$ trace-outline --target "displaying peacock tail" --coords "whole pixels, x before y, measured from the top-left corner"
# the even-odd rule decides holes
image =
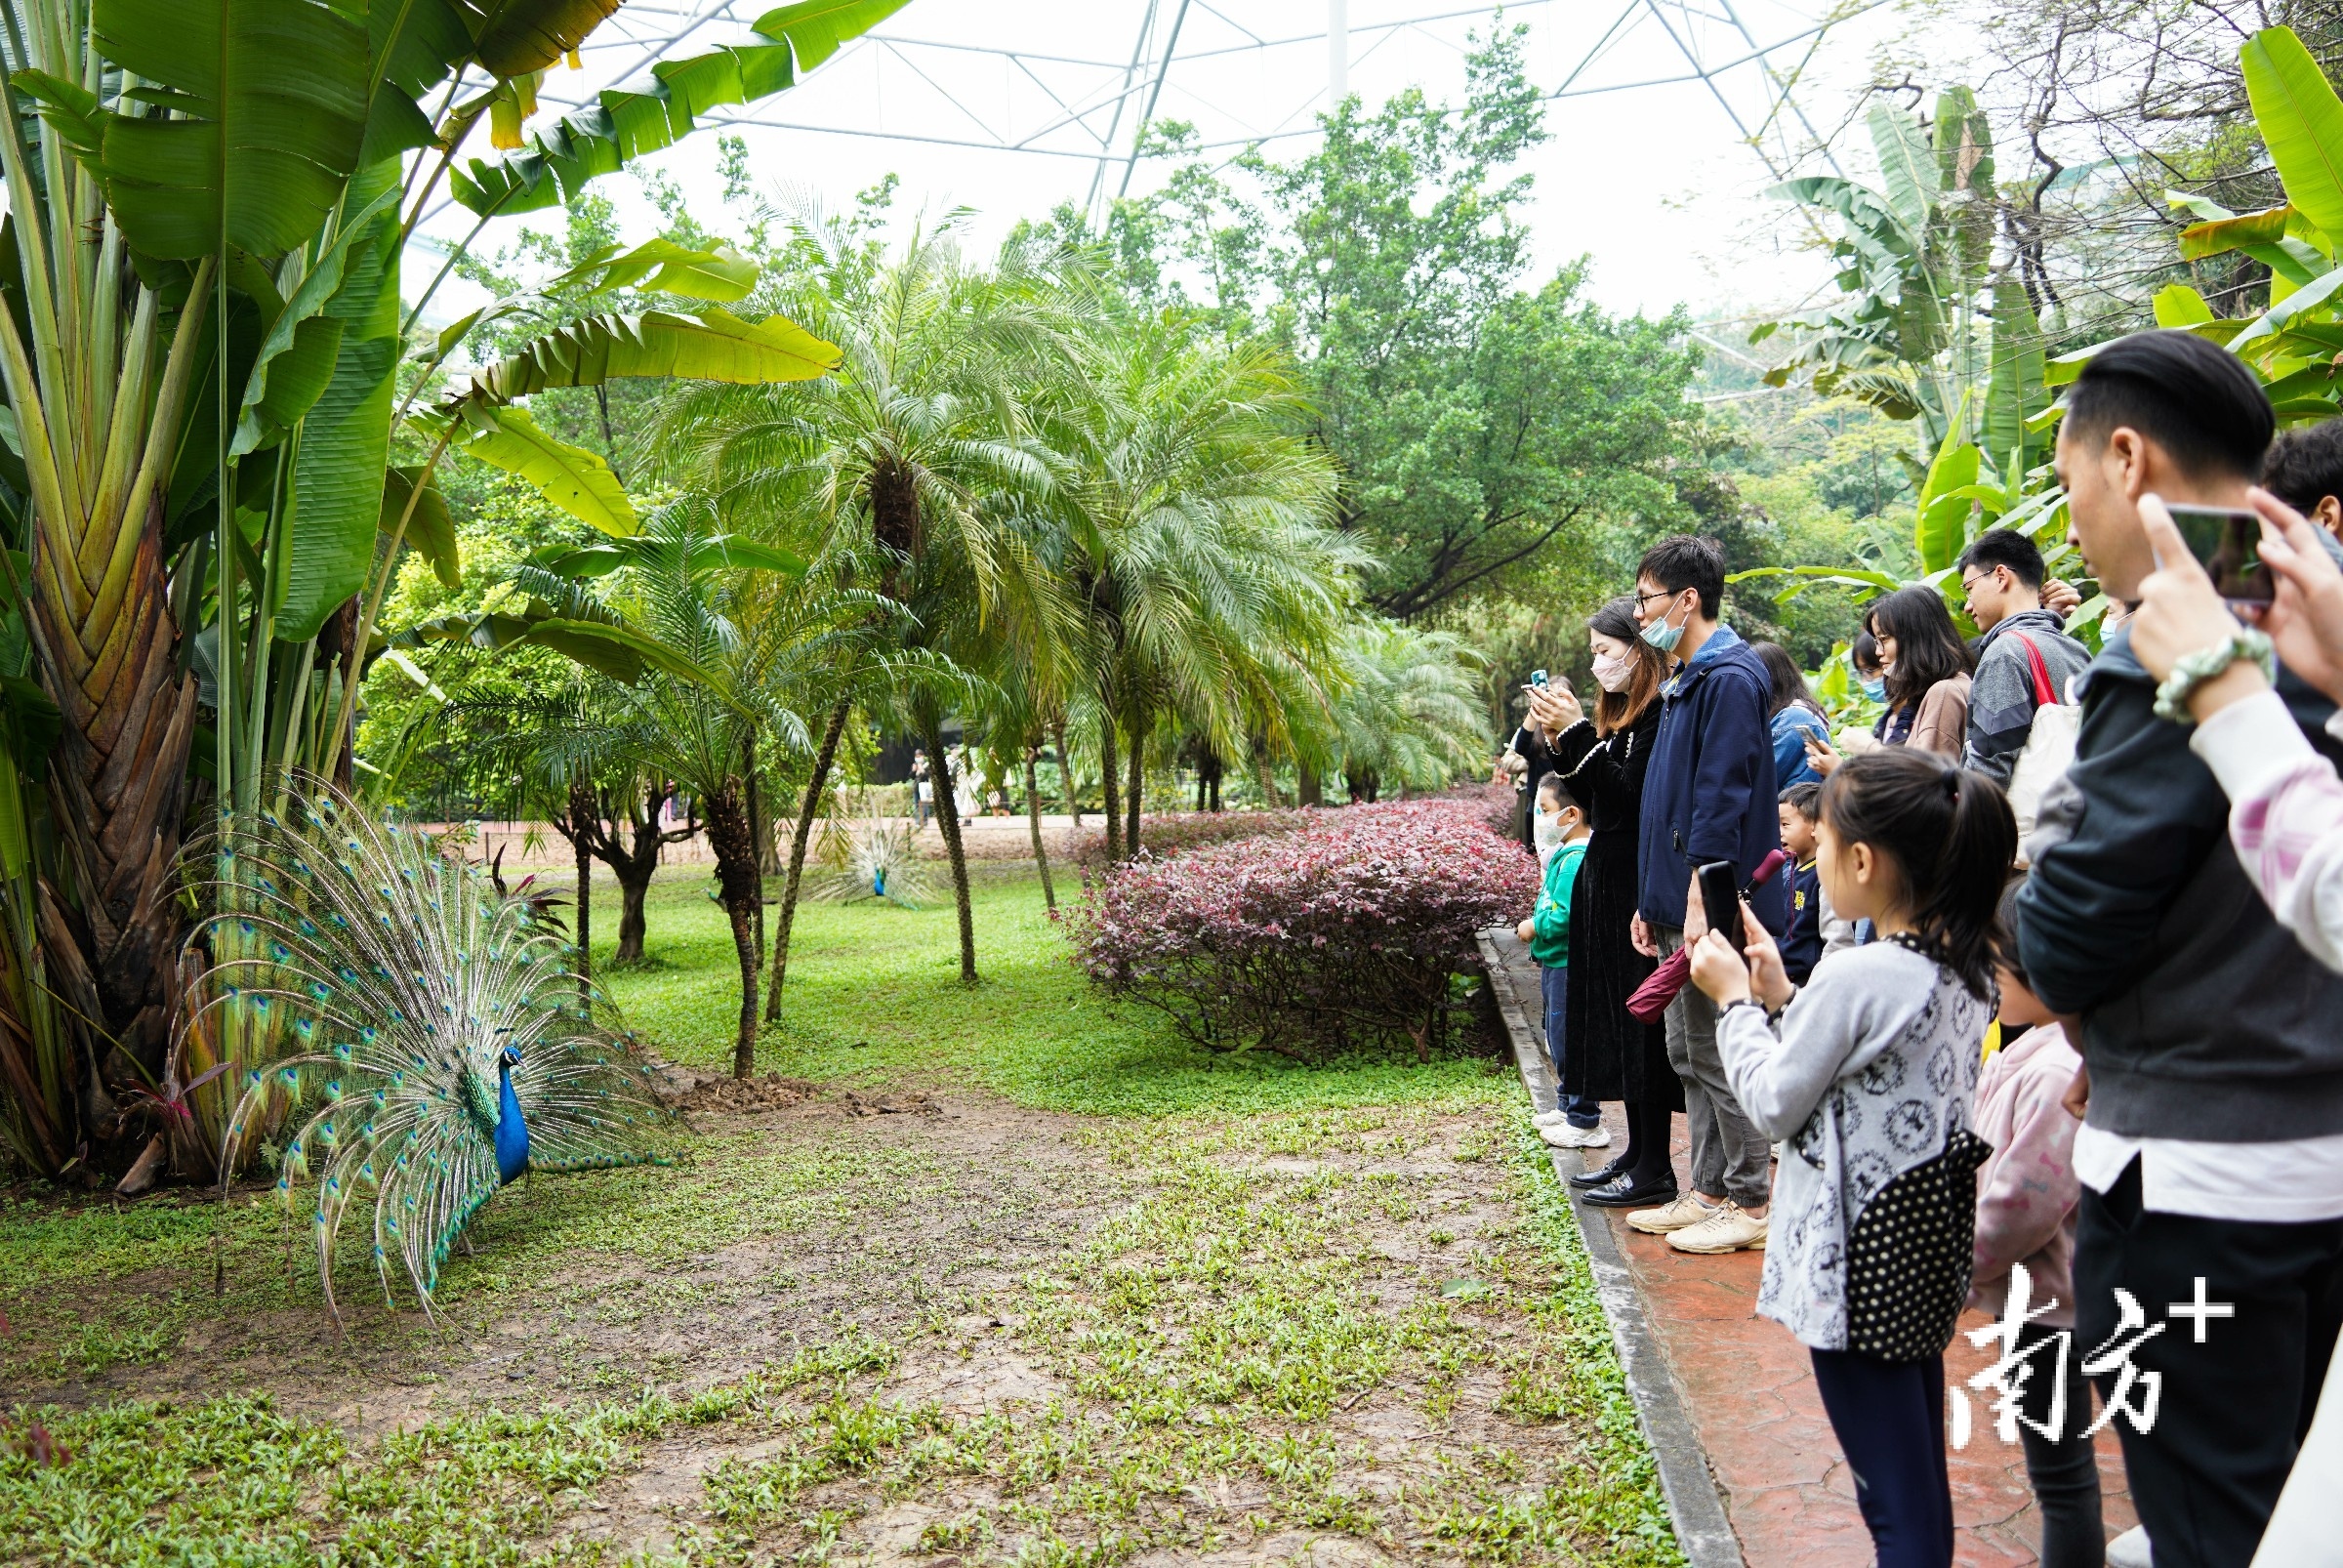
[[[441,1263],[497,1187],[522,1175],[661,1163],[678,1120],[657,1099],[641,1053],[587,1017],[562,931],[420,835],[383,824],[322,781],[304,780],[280,812],[226,819],[195,854],[209,856],[212,914],[189,938],[211,956],[189,1004],[187,1030],[237,1042],[231,1053],[247,1066],[226,1132],[220,1169],[232,1174],[257,1141],[282,1142],[277,1195],[290,1209],[312,1183],[315,1247],[330,1305],[336,1239],[351,1207],[372,1211],[374,1256],[388,1299],[395,1258],[428,1312]]]

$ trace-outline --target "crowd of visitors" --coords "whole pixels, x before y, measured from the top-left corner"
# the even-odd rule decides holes
[[[1581,1196],[1686,1253],[1766,1252],[1756,1307],[1808,1347],[1820,1396],[1846,1454],[1881,1568],[1949,1568],[1954,1557],[1943,1356],[1965,1305],[1998,1320],[1971,1336],[1998,1357],[1980,1388],[2003,1441],[2021,1440],[2042,1514],[2044,1564],[2236,1568],[2343,1563],[2343,1364],[2332,1357],[2343,1315],[2343,422],[2275,440],[2272,406],[2244,366],[2206,338],[2158,330],[2102,348],[2074,385],[2056,447],[2073,538],[2108,605],[2095,657],[2068,629],[2081,599],[2021,532],[1985,531],[1958,561],[1967,640],[1937,587],[1912,585],[1870,602],[1850,656],[1879,722],[1836,738],[1788,652],[1744,640],[1721,617],[1726,560],[1714,541],[1676,535],[1645,553],[1632,593],[1600,608],[1587,630],[1599,688],[1590,711],[1563,681],[1533,683],[1513,748],[1534,790],[1545,890],[1521,931],[1543,969],[1559,1102],[1536,1118],[1549,1143],[1607,1148],[1600,1103],[1624,1102],[1625,1150],[1571,1178]],[[2245,509],[2276,592],[2265,601],[2222,598],[2166,507]],[[2142,1528],[2106,1542],[2092,1431],[2116,1427]],[[1690,979],[1649,1023],[1655,966],[1688,949]],[[1690,1179],[1679,1184],[1669,1141],[1674,1110],[1686,1113]]]

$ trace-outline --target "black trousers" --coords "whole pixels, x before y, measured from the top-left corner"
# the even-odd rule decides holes
[[[1853,1352],[1810,1349],[1818,1391],[1855,1479],[1860,1509],[1875,1545],[1876,1568],[1952,1568],[1954,1534],[1947,1469],[1942,1356],[1910,1362],[1891,1362]]]
[[[2247,1568],[2309,1424],[2343,1317],[2343,1218],[2293,1224],[2220,1220],[2144,1211],[2137,1160],[2104,1195],[2083,1189],[2078,1214],[2076,1278],[2077,1354],[2091,1355],[2117,1331],[2117,1288],[2136,1299],[2148,1327],[2164,1324],[2163,1332],[2139,1343],[2129,1360],[2141,1372],[2161,1374],[2160,1404],[2150,1431],[2139,1433],[2127,1416],[2115,1416],[2132,1494],[2159,1568]],[[2198,1343],[2196,1320],[2171,1315],[2173,1306],[2194,1302],[2201,1277],[2206,1300],[2231,1304],[2235,1316],[2203,1321],[2204,1342]],[[2113,1369],[2096,1377],[2103,1399],[2115,1403],[2119,1373]],[[2136,1382],[2125,1401],[2136,1409],[2144,1391]]]
[[[2079,1370],[2083,1353],[2070,1342],[2065,1360],[2063,1408],[2054,1438],[2022,1422],[2018,1426],[2029,1477],[2042,1521],[2039,1568],[2104,1568],[2106,1544],[2095,1445],[2086,1433],[2094,1417],[2090,1388]],[[2024,1416],[2048,1426],[2062,1382],[2051,1376],[2056,1366],[2056,1355],[2044,1352],[2034,1357],[2035,1372],[2025,1380],[2019,1403]],[[2060,1331],[2035,1322],[2019,1330],[2018,1346],[2027,1350],[2052,1341]]]

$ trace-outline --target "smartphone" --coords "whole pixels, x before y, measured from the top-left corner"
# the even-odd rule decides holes
[[[1548,674],[1543,668],[1533,671],[1530,680],[1530,683],[1535,686],[1543,687],[1549,683]]]
[[[2260,605],[2269,603],[2275,598],[2276,579],[2258,557],[2263,524],[2258,514],[2250,510],[2174,504],[2167,507],[2177,529],[2222,598],[2233,604]]]
[[[1745,946],[1745,937],[1738,882],[1732,862],[1716,861],[1698,867],[1698,877],[1704,908],[1710,928],[1723,934],[1738,953]]]

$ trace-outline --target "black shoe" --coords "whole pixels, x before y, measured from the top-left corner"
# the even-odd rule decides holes
[[[1607,1208],[1631,1208],[1662,1205],[1676,1198],[1680,1190],[1671,1176],[1638,1185],[1633,1183],[1628,1176],[1623,1175],[1609,1183],[1581,1193],[1582,1201],[1591,1206]]]
[[[1630,1164],[1629,1156],[1623,1153],[1601,1167],[1569,1176],[1568,1180],[1572,1186],[1583,1189],[1601,1186],[1609,1183],[1619,1176],[1625,1174]]]

